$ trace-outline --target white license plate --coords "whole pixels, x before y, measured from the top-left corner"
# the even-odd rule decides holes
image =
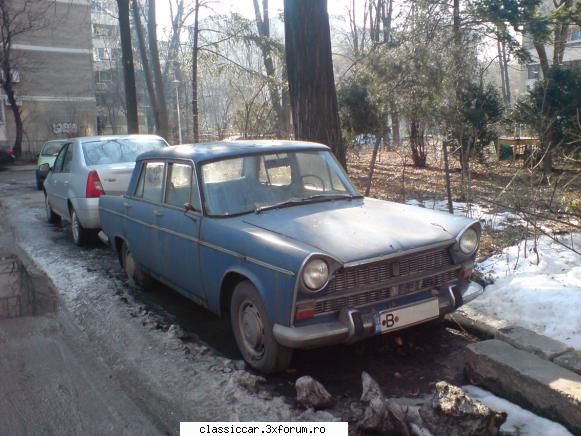
[[[420,303],[384,311],[379,314],[379,331],[382,333],[399,329],[425,321],[439,317],[439,307],[438,298],[433,298],[431,299]]]

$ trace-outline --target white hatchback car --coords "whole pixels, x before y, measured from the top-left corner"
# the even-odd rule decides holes
[[[64,144],[44,183],[46,219],[50,223],[57,223],[61,218],[70,222],[74,242],[81,247],[90,241],[100,228],[99,209],[99,197],[105,194],[114,195],[123,195],[127,189],[137,156],[144,152],[168,146],[167,142],[161,137],[153,135],[125,135],[121,136],[102,136],[73,138]]]

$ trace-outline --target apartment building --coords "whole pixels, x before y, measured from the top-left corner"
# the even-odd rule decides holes
[[[127,132],[125,112],[125,100],[119,28],[116,0],[91,0],[91,23],[93,54],[93,63],[96,101],[97,105],[97,130],[99,134],[121,134]],[[143,133],[149,132],[148,125],[153,124],[148,119],[149,112],[145,103],[147,101],[143,76],[139,63],[135,61],[139,118],[139,130]]]
[[[23,155],[29,157],[37,153],[46,140],[65,137],[96,134],[96,110],[95,87],[93,77],[90,4],[88,0],[37,0],[26,4],[31,14],[43,22],[35,29],[16,35],[11,47],[11,54],[17,102],[21,110],[24,127],[24,136],[22,146]],[[5,96],[0,96],[0,141],[9,143],[14,141],[15,131],[13,116]],[[13,10],[17,10],[25,5],[25,0],[1,0],[12,4]]]
[[[571,25],[568,32],[563,59],[563,65],[569,68],[573,68],[581,71],[581,28],[576,25]],[[532,40],[528,35],[523,36],[523,46],[528,49],[532,57],[532,61],[526,65],[521,81],[522,85],[522,92],[534,85],[535,82],[542,78],[542,73],[539,59]],[[541,9],[542,13],[549,15],[554,9],[554,5],[552,0],[545,0]],[[552,44],[548,43],[545,48],[549,62],[550,64],[553,58],[554,48]]]

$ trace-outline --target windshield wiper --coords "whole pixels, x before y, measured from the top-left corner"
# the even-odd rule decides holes
[[[345,199],[350,200],[354,199],[363,198],[361,195],[343,194],[316,194],[309,196],[302,199],[307,201],[318,200],[329,201]]]
[[[345,199],[350,200],[355,199],[363,197],[359,195],[343,194],[316,194],[307,197],[299,198],[294,198],[281,202],[256,208],[254,213],[259,214],[265,211],[289,207],[296,205],[325,201],[329,201]]]

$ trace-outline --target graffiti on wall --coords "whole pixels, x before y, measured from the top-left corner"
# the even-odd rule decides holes
[[[56,134],[77,134],[78,130],[77,124],[75,123],[53,123],[52,125],[53,133]]]

